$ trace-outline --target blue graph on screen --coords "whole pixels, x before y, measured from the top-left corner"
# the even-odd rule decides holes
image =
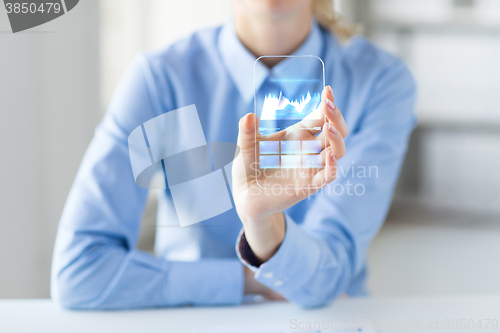
[[[298,99],[294,100],[290,100],[281,93],[277,96],[270,94],[265,96],[260,120],[272,120],[276,119],[280,120],[297,119],[303,119],[307,117],[311,119],[320,119],[320,115],[316,111],[321,101],[321,97],[319,93],[316,93],[311,96],[309,92]]]

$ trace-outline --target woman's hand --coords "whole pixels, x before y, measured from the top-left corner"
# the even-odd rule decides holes
[[[244,266],[244,294],[249,294],[260,295],[264,296],[268,300],[287,300],[280,295],[269,288],[256,281],[254,277],[254,274],[248,267]]]
[[[305,199],[334,180],[337,172],[337,160],[343,157],[346,151],[344,139],[348,132],[343,116],[335,105],[332,89],[328,86],[323,90],[321,103],[317,111],[320,115],[314,119],[306,118],[300,122],[280,132],[267,136],[261,135],[258,131],[259,121],[255,114],[248,114],[240,120],[238,142],[240,152],[233,163],[232,179],[233,183],[233,196],[238,214],[244,226],[246,239],[258,259],[266,261],[272,257],[279,247],[284,238],[285,232],[285,223],[282,211]],[[259,141],[277,141],[280,140],[295,140],[299,141],[312,140],[321,141],[322,145],[321,153],[323,168],[273,169],[258,170],[257,149]],[[310,129],[314,127],[322,129],[321,133]],[[325,116],[328,122],[324,122]]]

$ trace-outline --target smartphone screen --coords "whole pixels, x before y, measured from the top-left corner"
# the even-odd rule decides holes
[[[324,156],[321,154],[327,143],[317,138],[326,119],[324,114],[320,112],[321,95],[325,85],[324,68],[323,60],[315,56],[264,56],[257,59],[254,66],[255,80],[255,89],[254,110],[260,122],[256,126],[256,158],[255,169],[257,181],[261,187],[274,189],[285,186],[290,189],[311,187],[310,178],[314,176],[324,168]],[[262,61],[270,57],[281,60],[271,70],[267,69]],[[269,75],[262,79],[265,70]]]

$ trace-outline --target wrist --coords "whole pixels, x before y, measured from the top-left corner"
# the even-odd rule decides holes
[[[250,247],[255,255],[260,261],[264,262],[268,260],[276,253],[285,237],[286,227],[284,215],[281,213],[276,213],[269,216],[265,219],[246,219],[243,223],[245,233],[245,237]]]
[[[270,213],[254,214],[256,213],[249,214],[251,213],[241,212],[243,213],[238,212],[238,214],[243,225],[250,225],[259,226],[263,228],[264,228],[268,227],[271,221],[273,220],[273,216],[277,214]]]
[[[254,274],[248,267],[244,266],[244,293],[245,295],[252,294],[258,294],[263,295],[266,291],[265,286],[264,286],[255,280],[254,275]]]

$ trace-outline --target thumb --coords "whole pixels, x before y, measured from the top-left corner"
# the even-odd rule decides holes
[[[258,123],[259,121],[256,115],[252,113],[249,113],[242,118],[239,123],[239,128],[238,141],[237,143],[241,150],[241,154],[242,153],[248,152],[255,153],[256,136]]]
[[[256,137],[258,122],[259,120],[255,114],[250,113],[244,116],[239,123],[239,132],[237,142],[239,152],[233,163],[233,182],[243,181],[254,174],[255,163],[256,143]]]

